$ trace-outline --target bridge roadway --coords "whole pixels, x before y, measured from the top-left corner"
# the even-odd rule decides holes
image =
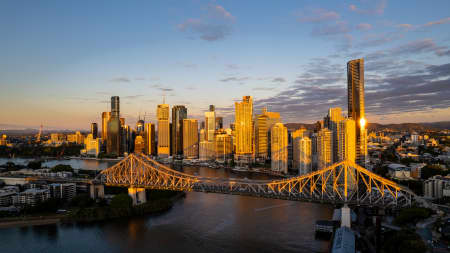
[[[115,165],[102,171],[92,183],[142,189],[156,189],[184,191],[192,191],[209,193],[234,194],[258,197],[337,204],[349,204],[388,207],[410,206],[415,195],[406,189],[349,161],[343,161],[321,170],[305,175],[279,180],[257,180],[226,178],[213,178],[196,176],[177,171],[159,163],[144,155],[131,154]]]

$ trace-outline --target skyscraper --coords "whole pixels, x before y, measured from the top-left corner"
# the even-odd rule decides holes
[[[342,160],[347,160],[354,163],[356,160],[356,124],[354,120],[352,119],[346,119],[342,121],[341,126],[342,131],[341,137],[343,141],[343,149]]]
[[[139,119],[136,124],[136,134],[139,135],[143,135],[145,130],[144,127],[145,127],[145,123],[144,120],[140,119]]]
[[[223,117],[217,117],[216,115],[216,129],[223,129]]]
[[[318,169],[320,170],[332,165],[332,133],[329,129],[325,128],[323,128],[318,132],[317,139],[317,149]]]
[[[161,104],[157,106],[158,131],[158,156],[161,157],[166,158],[170,156],[170,132],[169,111],[169,105],[167,104]]]
[[[108,122],[107,139],[107,153],[110,154],[120,155],[122,154],[121,149],[121,130],[120,111],[119,107],[120,102],[118,96],[112,96],[111,99],[111,116]]]
[[[271,130],[271,169],[278,172],[287,173],[288,167],[288,132],[286,127],[281,123],[275,123]]]
[[[214,105],[210,105],[210,111],[205,112],[205,126],[206,140],[212,142],[214,141],[214,135],[216,128],[216,124],[215,109]]]
[[[347,63],[348,92],[348,116],[354,120],[355,120],[356,126],[355,132],[356,138],[356,160],[358,164],[364,167],[366,159],[367,153],[366,131],[365,129],[366,121],[365,117],[364,94],[364,59],[355,59],[357,60],[352,60]]]
[[[299,141],[298,139],[299,145],[299,174],[302,175],[312,172],[312,143],[310,138],[306,136],[302,137]]]
[[[172,107],[172,115],[171,142],[173,155],[183,155],[183,120],[187,118],[187,110],[185,106],[183,105],[176,105]]]
[[[91,123],[91,132],[93,139],[97,139],[98,137],[98,128],[97,123]]]
[[[184,119],[183,122],[182,126],[183,136],[182,134],[183,140],[183,157],[186,159],[194,159],[198,158],[199,147],[198,132],[198,121],[195,119]]]
[[[219,130],[215,136],[214,146],[215,148],[215,155],[216,161],[220,161],[225,162],[232,157],[232,139],[231,132],[228,133],[224,130]]]
[[[152,156],[156,155],[155,130],[155,124],[149,123],[145,123],[145,153]]]
[[[301,149],[301,140],[305,135],[306,129],[304,128],[302,128],[297,130],[292,133],[293,149],[293,168],[294,170],[298,170],[300,173],[300,169]]]
[[[107,136],[108,122],[111,116],[111,112],[103,112],[102,115],[102,128],[101,137],[105,143],[106,140],[107,142]]]
[[[332,133],[332,146],[333,150],[332,155],[332,159],[333,163],[335,163],[343,160],[343,142],[341,132],[341,122],[342,122],[344,118],[342,114],[342,110],[339,106],[334,108],[330,108],[327,115],[325,123],[325,127],[329,129]]]
[[[134,153],[144,153],[145,151],[145,140],[143,136],[141,135],[137,135],[135,139],[134,148]]]
[[[262,108],[262,113],[256,116],[255,129],[255,153],[256,157],[263,159],[268,159],[270,156],[270,130],[273,125],[280,122],[280,114],[277,112],[268,112],[266,108]]]
[[[249,160],[252,157],[253,153],[253,101],[251,96],[244,96],[242,102],[235,102],[235,113],[236,145],[236,155],[238,160],[242,158]]]

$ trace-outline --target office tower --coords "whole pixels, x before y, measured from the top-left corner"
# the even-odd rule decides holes
[[[332,133],[332,149],[333,147],[332,155],[332,159],[333,163],[336,163],[343,160],[343,143],[340,126],[341,128],[341,123],[344,119],[343,115],[342,114],[342,110],[339,106],[334,108],[330,108],[327,115],[325,123],[325,127],[329,129]]]
[[[219,130],[216,132],[214,144],[215,150],[215,155],[216,161],[222,162],[226,162],[227,160],[232,158],[232,148],[233,150],[231,131],[221,130]]]
[[[356,160],[358,164],[364,167],[367,155],[367,151],[366,132],[365,128],[366,122],[365,116],[364,95],[364,59],[355,59],[357,60],[352,60],[347,63],[348,92],[348,116],[354,120],[355,120],[356,126],[355,132],[356,138]]]
[[[80,152],[88,156],[93,156],[97,157],[100,152],[101,144],[101,139],[99,138],[93,138],[93,136],[92,134],[88,134],[88,135],[84,140],[84,149]]]
[[[183,122],[182,127],[183,135],[182,133],[183,139],[183,157],[186,159],[194,159],[198,158],[199,149],[198,128],[198,121],[195,119],[184,119]]]
[[[275,123],[280,123],[280,114],[277,112],[267,112],[267,108],[263,108],[262,113],[256,116],[255,129],[255,156],[264,160],[270,158],[270,130]]]
[[[216,129],[216,125],[215,110],[214,105],[210,105],[210,111],[206,112],[205,113],[205,126],[206,140],[212,142],[214,141],[214,134]]]
[[[185,106],[181,105],[176,105],[172,107],[172,121],[171,136],[171,140],[172,154],[175,155],[182,155],[183,153],[183,130],[182,126],[183,124],[183,120],[187,118],[187,110]]]
[[[349,118],[342,121],[341,126],[342,131],[341,132],[341,137],[343,141],[343,149],[342,147],[343,152],[342,156],[343,160],[347,160],[353,163],[355,163],[356,159],[356,123],[353,119],[349,119]]]
[[[120,101],[118,96],[112,96],[111,99],[111,116],[108,122],[107,133],[107,153],[110,154],[121,155],[121,129],[120,112],[119,105]]]
[[[323,128],[318,132],[317,139],[317,148],[318,166],[318,170],[323,169],[331,165],[332,165],[332,133],[329,129],[325,128]]]
[[[251,96],[244,96],[242,102],[235,102],[235,113],[236,145],[236,155],[238,160],[243,159],[250,160],[253,154],[253,102]]]
[[[223,117],[216,117],[216,129],[223,129]]]
[[[305,136],[306,132],[306,129],[304,128],[300,128],[302,129],[297,129],[296,131],[292,132],[293,150],[293,165],[292,167],[294,170],[298,170],[300,173],[300,160],[301,156],[300,151],[301,153],[300,140]]]
[[[145,153],[148,155],[155,156],[157,152],[156,152],[155,133],[155,124],[149,123],[145,123]]]
[[[167,104],[161,104],[157,106],[158,133],[158,156],[164,158],[166,158],[170,156],[170,133],[169,110],[169,105]]]
[[[134,138],[135,140],[134,131],[128,126],[130,125],[123,125],[121,128],[121,153],[132,153],[134,150]]]
[[[299,145],[299,174],[302,175],[312,172],[312,143],[310,138],[306,136],[302,137],[299,141],[298,139]]]
[[[144,120],[139,119],[137,122],[136,127],[136,134],[139,135],[143,135],[145,131],[145,124]]]
[[[140,153],[144,153],[145,151],[145,140],[143,136],[141,135],[137,135],[134,142],[134,153],[138,154]]]
[[[288,167],[288,132],[286,127],[281,123],[275,123],[271,130],[271,169],[278,172],[287,173]]]
[[[102,115],[102,127],[101,138],[104,140],[102,141],[107,141],[107,136],[108,122],[111,116],[111,112],[103,112]]]
[[[97,123],[91,123],[91,134],[92,134],[94,139],[98,138],[98,128]]]

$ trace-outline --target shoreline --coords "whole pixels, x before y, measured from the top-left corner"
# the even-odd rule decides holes
[[[74,219],[67,214],[61,215],[57,215],[53,214],[49,215],[34,216],[26,217],[16,217],[6,218],[0,219],[0,230],[3,229],[17,227],[35,226],[56,224],[63,223],[72,223],[77,222],[88,223],[99,222],[107,220],[112,220],[122,218],[130,218],[137,217],[145,215],[151,215],[163,213],[169,211],[177,201],[181,199],[185,196],[186,192],[181,192],[176,195],[165,200],[170,201],[170,207],[165,210],[156,210],[145,213],[137,214],[129,216],[108,218],[106,219],[91,219],[93,220]]]

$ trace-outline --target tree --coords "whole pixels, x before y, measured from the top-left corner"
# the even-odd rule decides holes
[[[111,202],[110,206],[113,208],[131,208],[133,203],[132,198],[127,194],[122,193],[122,194],[115,195],[112,199]]]
[[[27,166],[27,167],[32,169],[34,170],[41,169],[41,163],[42,165],[41,161],[30,161]]]
[[[394,253],[423,253],[427,252],[427,248],[420,236],[412,231],[406,230],[402,230],[400,231],[395,231],[385,234],[386,241],[383,245],[383,251],[387,253],[393,252]]]
[[[95,202],[88,194],[81,194],[76,196],[71,200],[70,205],[71,206],[75,207],[79,207],[83,208],[92,206]]]
[[[52,168],[51,167],[51,172],[62,172],[64,171],[69,172],[73,172],[73,168],[69,165],[57,164],[59,165],[57,165]]]

